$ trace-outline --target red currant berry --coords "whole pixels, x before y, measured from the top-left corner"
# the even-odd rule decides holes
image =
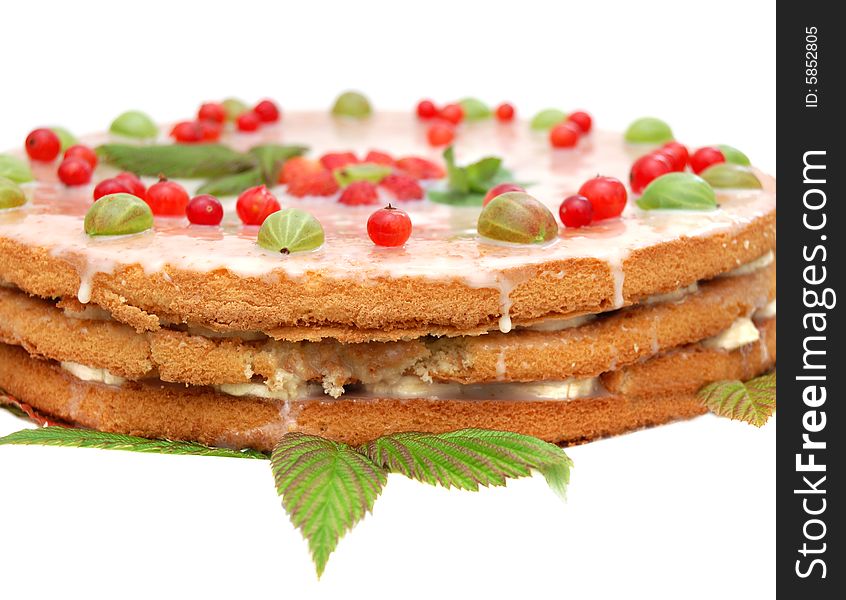
[[[216,122],[210,121],[199,121],[199,126],[201,133],[202,141],[207,142],[214,142],[219,140],[222,132],[222,125]]]
[[[630,187],[635,194],[641,194],[647,185],[655,179],[674,170],[673,166],[669,157],[659,153],[655,152],[643,156],[636,160],[632,166],[630,173]]]
[[[511,104],[507,103],[503,103],[496,107],[495,114],[497,119],[501,122],[509,122],[513,120],[515,115],[515,109]]]
[[[225,122],[226,118],[226,111],[223,105],[219,103],[211,103],[205,103],[200,106],[197,117],[199,121],[209,121],[221,124]]]
[[[75,186],[84,185],[90,182],[92,176],[93,170],[90,164],[81,158],[70,157],[62,160],[58,168],[58,178],[65,184],[69,186]]]
[[[430,145],[436,147],[449,145],[454,139],[455,135],[453,127],[446,123],[436,123],[431,125],[427,132],[427,138]]]
[[[40,128],[32,131],[27,137],[25,143],[25,148],[28,155],[31,159],[36,161],[51,162],[58,156],[61,149],[61,143],[59,138],[52,130],[44,128]]]
[[[375,245],[386,247],[396,247],[401,246],[409,239],[412,229],[412,223],[407,213],[393,207],[389,204],[386,208],[379,209],[370,216],[367,222],[367,233]]]
[[[421,100],[418,104],[416,110],[417,114],[420,119],[430,119],[436,116],[438,112],[436,105],[432,101],[428,100]]]
[[[255,112],[247,111],[237,117],[236,124],[238,130],[244,132],[254,132],[259,128],[261,121],[259,117]]]
[[[582,133],[590,133],[592,126],[592,117],[587,112],[581,111],[575,111],[568,116],[566,120],[567,121],[574,123],[579,127]]]
[[[689,156],[688,149],[681,143],[673,141],[664,145],[658,152],[668,157],[673,167],[673,171],[684,171],[689,160]]]
[[[486,206],[494,198],[505,193],[514,191],[525,192],[524,188],[514,183],[501,183],[490,188],[485,195],[483,202],[483,206]]]
[[[143,200],[146,200],[147,188],[136,174],[129,172],[121,172],[114,178],[128,188],[128,192]]]
[[[249,188],[240,194],[237,200],[236,205],[237,214],[243,223],[247,225],[261,225],[268,216],[281,208],[277,198],[269,191],[265,185],[260,185]]]
[[[129,187],[123,182],[115,178],[109,178],[101,181],[96,185],[93,191],[93,198],[95,201],[104,196],[116,193],[132,193]]]
[[[443,107],[440,112],[440,117],[455,125],[459,124],[464,119],[464,111],[460,104],[448,104]]]
[[[690,157],[690,164],[692,169],[697,175],[712,165],[725,162],[725,157],[721,150],[715,147],[708,146],[697,149]]]
[[[572,195],[565,199],[559,207],[559,214],[561,221],[566,227],[573,228],[578,228],[589,225],[593,219],[593,207],[590,200],[581,195]]]
[[[216,226],[220,224],[224,216],[224,212],[221,202],[215,197],[208,194],[203,194],[194,197],[189,202],[186,208],[186,215],[190,223],[200,225]]]
[[[83,160],[89,164],[93,170],[98,165],[98,158],[94,150],[85,145],[77,144],[69,147],[65,152],[63,156],[64,159],[73,158],[78,158]]]
[[[550,131],[549,136],[550,144],[555,148],[571,148],[576,145],[582,133],[582,131],[579,126],[571,122],[564,122],[553,127]]]
[[[277,105],[273,101],[266,99],[261,101],[253,108],[253,112],[258,116],[261,122],[269,123],[279,121],[280,119],[280,111]]]
[[[154,215],[161,216],[169,216],[176,217],[185,215],[186,207],[190,199],[186,190],[179,184],[162,177],[158,182],[150,186],[146,194],[146,201],[150,207]]]
[[[203,141],[203,131],[198,121],[184,121],[175,124],[170,132],[170,136],[180,143],[195,143]]]
[[[617,217],[622,213],[627,201],[627,194],[625,186],[617,179],[612,177],[598,176],[584,183],[579,190],[578,194],[588,199],[593,207],[593,220],[599,220]]]

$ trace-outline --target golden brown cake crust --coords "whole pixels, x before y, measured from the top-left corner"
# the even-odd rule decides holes
[[[271,276],[247,278],[222,269],[206,273],[168,268],[149,274],[139,265],[128,265],[110,273],[100,272],[93,276],[91,301],[110,312],[115,318],[141,331],[156,331],[162,322],[188,323],[222,331],[265,331],[278,338],[292,340],[331,337],[347,342],[412,338],[427,334],[460,335],[496,329],[503,312],[500,289],[471,287],[465,281],[412,277],[373,280],[333,279],[314,271],[301,279],[290,279],[280,272]],[[732,231],[677,239],[632,251],[622,264],[625,275],[622,290],[624,304],[632,304],[642,297],[667,292],[719,274],[760,257],[775,248],[775,209]],[[515,325],[546,317],[601,312],[615,307],[615,275],[607,263],[599,259],[576,258],[508,269],[499,274],[502,279],[517,282],[510,294],[510,316]],[[29,293],[44,298],[76,298],[82,280],[72,257],[60,258],[39,247],[0,237],[0,281],[10,283]]]
[[[413,431],[439,432],[469,427],[517,431],[557,443],[576,443],[705,413],[694,393],[707,382],[727,378],[749,379],[775,365],[776,335],[775,318],[760,323],[761,340],[731,352],[707,349],[695,344],[607,374],[601,378],[608,391],[607,395],[568,401],[343,399],[329,402],[313,401],[283,403],[251,397],[231,397],[207,388],[131,383],[118,387],[80,381],[51,362],[33,359],[23,348],[0,344],[0,388],[47,415],[83,426],[147,437],[194,440],[209,444],[270,450],[283,433],[294,430],[307,432],[349,443],[360,443],[394,431]]]
[[[736,318],[746,316],[775,297],[775,263],[750,274],[702,282],[697,290],[678,300],[632,306],[576,328],[559,331],[516,330],[506,334],[495,332],[480,336],[352,344],[341,344],[332,339],[319,342],[289,342],[269,340],[214,339],[166,329],[137,334],[130,326],[111,320],[90,320],[69,317],[53,304],[12,289],[0,288],[0,342],[23,346],[32,355],[53,360],[75,362],[133,380],[158,377],[165,381],[204,385],[252,382],[255,375],[271,381],[279,368],[305,381],[320,382],[328,378],[336,387],[356,382],[375,383],[406,374],[424,373],[438,381],[473,383],[496,381],[531,381],[592,376],[641,360],[668,349],[710,337],[729,327]]]

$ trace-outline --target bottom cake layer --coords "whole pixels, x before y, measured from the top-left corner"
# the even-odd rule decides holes
[[[53,362],[33,358],[20,347],[0,344],[0,388],[45,415],[80,426],[147,437],[198,441],[209,445],[270,450],[287,431],[301,431],[355,444],[397,431],[441,432],[470,427],[515,431],[557,443],[572,444],[698,415],[706,412],[695,393],[703,384],[722,379],[750,379],[775,365],[775,318],[758,324],[761,339],[730,352],[693,345],[602,375],[602,391],[592,396],[570,400],[502,398],[486,400],[473,399],[356,397],[352,395],[333,400],[276,401],[249,396],[235,397],[204,387],[187,387],[176,384],[127,382],[120,386],[81,381]]]

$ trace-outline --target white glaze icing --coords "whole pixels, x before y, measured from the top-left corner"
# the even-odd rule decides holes
[[[621,218],[579,230],[563,230],[557,242],[539,247],[519,247],[480,243],[474,232],[479,208],[450,207],[425,201],[399,203],[411,216],[415,231],[404,248],[375,248],[366,234],[366,220],[374,207],[347,207],[333,199],[298,199],[286,195],[283,185],[275,190],[283,206],[297,206],[314,213],[326,230],[326,245],[314,252],[283,256],[263,250],[254,243],[258,228],[242,226],[233,212],[234,200],[225,201],[227,215],[220,229],[189,226],[184,219],[157,219],[155,232],[117,238],[91,239],[83,233],[82,220],[91,202],[91,186],[68,188],[55,184],[55,169],[35,169],[41,182],[32,186],[32,201],[20,210],[0,213],[0,236],[41,247],[73,264],[80,275],[79,301],[88,303],[95,274],[138,263],[147,273],[167,274],[168,269],[208,271],[224,268],[239,276],[265,278],[283,274],[296,279],[316,270],[330,278],[356,278],[363,283],[376,283],[381,279],[408,276],[460,281],[471,287],[499,289],[501,299],[501,331],[510,330],[510,291],[521,282],[501,276],[502,271],[552,260],[591,257],[606,261],[614,284],[614,307],[623,306],[625,275],[622,264],[632,250],[675,239],[732,231],[772,210],[775,205],[775,181],[770,177],[759,173],[765,190],[718,192],[719,209],[706,212],[678,211],[640,211],[631,200]],[[555,211],[562,198],[576,191],[583,181],[599,173],[626,180],[632,159],[620,135],[596,131],[574,152],[551,151],[544,137],[535,135],[522,123],[506,126],[491,122],[466,124],[455,145],[461,164],[488,154],[501,155],[518,180],[534,182],[527,190]],[[290,112],[282,124],[249,136],[229,134],[225,142],[241,148],[268,141],[309,144],[314,155],[327,151],[382,149],[397,155],[416,154],[438,159],[439,152],[426,146],[424,126],[409,114],[384,112],[362,122],[338,121],[321,112]],[[98,171],[95,182],[112,173],[106,166]],[[103,140],[93,136],[86,139],[92,144]]]

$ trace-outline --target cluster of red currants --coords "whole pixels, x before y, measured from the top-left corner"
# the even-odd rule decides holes
[[[691,156],[686,146],[676,141],[672,141],[653,151],[639,158],[633,163],[630,173],[630,187],[635,194],[640,194],[654,179],[671,172],[683,172],[689,164],[694,173],[698,174],[714,164],[725,162],[725,156],[720,149],[710,146],[699,148]]]
[[[577,194],[566,197],[559,208],[559,215],[562,223],[569,228],[579,228],[597,221],[619,217],[622,213],[626,205],[628,196],[626,189],[622,182],[615,178],[604,176],[597,176],[583,183]]]
[[[424,99],[417,104],[416,113],[419,119],[426,121],[432,121],[427,130],[427,139],[430,145],[436,147],[446,146],[453,142],[455,135],[455,129],[465,118],[464,110],[460,103],[448,103],[439,109],[432,100]],[[505,123],[514,120],[515,110],[512,104],[505,102],[496,107],[494,114],[498,121]]]
[[[575,147],[582,135],[589,133],[592,128],[592,118],[589,113],[582,111],[575,111],[567,116],[565,120],[552,127],[549,132],[549,140],[552,147],[557,148],[570,148]]]
[[[76,144],[67,148],[63,155],[57,171],[58,179],[68,186],[77,186],[89,183],[98,162],[98,158],[94,150],[87,146],[80,144]],[[52,163],[59,155],[61,151],[61,140],[53,130],[45,128],[40,128],[32,131],[27,137],[25,143],[25,150],[32,161]]]
[[[201,105],[195,120],[178,122],[171,129],[170,134],[178,143],[191,143],[214,142],[219,139],[227,118],[227,110],[222,103],[208,102]],[[238,131],[247,132],[254,132],[262,125],[276,122],[280,120],[281,114],[279,107],[271,100],[265,99],[256,104],[252,109],[243,111],[233,118]]]

